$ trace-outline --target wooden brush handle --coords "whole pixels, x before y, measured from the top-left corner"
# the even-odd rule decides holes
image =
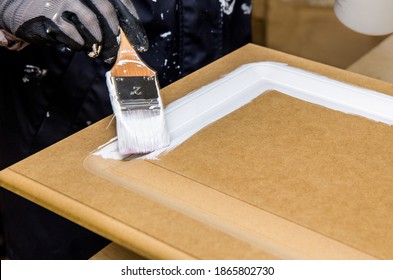
[[[126,37],[122,29],[120,29],[120,45],[117,59],[111,71],[112,76],[120,77],[137,76],[155,76],[156,73],[143,62],[135,50]]]

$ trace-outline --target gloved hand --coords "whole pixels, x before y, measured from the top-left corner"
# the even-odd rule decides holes
[[[119,31],[119,24],[123,29],[129,40],[138,51],[145,51],[148,47],[147,37],[134,7],[130,0],[0,0],[0,27],[17,37],[29,43],[59,44],[63,44],[73,50],[78,50],[85,49],[91,57],[98,57],[100,54],[106,62],[112,62],[116,57],[119,45],[118,39]]]

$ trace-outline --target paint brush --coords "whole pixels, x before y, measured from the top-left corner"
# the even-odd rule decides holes
[[[116,124],[119,152],[123,155],[148,153],[168,146],[170,142],[170,138],[166,127],[163,106],[159,90],[159,84],[155,72],[142,61],[126,37],[121,29],[120,46],[117,59],[112,69],[107,74],[107,83],[111,99],[112,108],[116,117]]]

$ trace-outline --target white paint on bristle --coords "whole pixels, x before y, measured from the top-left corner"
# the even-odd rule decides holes
[[[117,124],[118,144],[120,153],[124,155],[146,153],[168,146],[169,142],[169,138],[166,132],[165,119],[162,110],[141,109],[137,110],[130,110],[122,111],[121,115],[116,117]]]
[[[109,71],[106,75],[107,83],[113,110],[116,117],[116,125],[118,141],[118,148],[121,155],[140,154],[148,153],[168,146],[170,142],[170,138],[167,131],[163,109],[163,104],[159,95],[158,100],[161,109],[159,110],[146,109],[132,110],[122,110],[118,101],[116,91],[111,79],[111,75]]]

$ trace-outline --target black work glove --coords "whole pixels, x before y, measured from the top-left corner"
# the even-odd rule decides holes
[[[94,57],[100,56],[108,63],[112,62],[116,57],[119,45],[118,39],[119,31],[119,24],[123,29],[133,46],[139,51],[145,51],[148,47],[147,37],[133,4],[128,0],[0,0],[0,29],[3,28],[18,38],[29,43],[42,43],[51,45],[58,44],[63,44],[73,50],[86,50],[89,56]]]

